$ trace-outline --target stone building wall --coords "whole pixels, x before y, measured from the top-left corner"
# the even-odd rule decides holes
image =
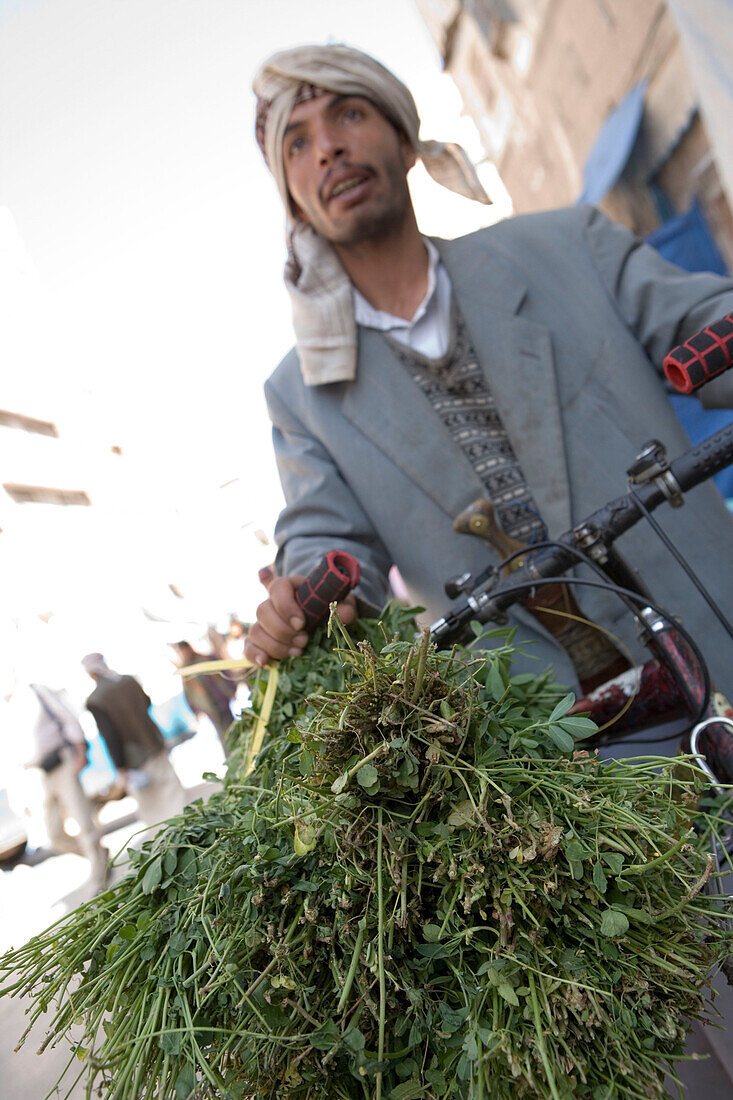
[[[644,114],[636,143],[622,177],[599,205],[613,217],[643,235],[659,226],[664,205],[681,213],[697,196],[729,268],[733,271],[733,215],[718,174],[675,23],[664,0],[416,0],[482,138],[489,156],[494,160],[518,213],[573,203],[583,191],[583,166],[605,120],[639,81],[647,80]]]

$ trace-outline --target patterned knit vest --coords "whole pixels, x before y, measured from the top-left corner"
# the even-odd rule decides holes
[[[414,381],[423,392],[455,442],[465,454],[485,488],[504,533],[528,545],[547,537],[546,528],[537,509],[480,364],[471,343],[464,320],[454,301],[452,305],[451,342],[446,355],[433,360],[387,336],[389,342]],[[565,586],[556,586],[557,591],[546,590],[548,600],[544,600],[542,589],[526,604],[570,655],[581,683],[596,685],[628,668],[628,663],[605,634],[587,623],[575,619],[579,611]],[[544,603],[552,603],[562,614],[557,615],[543,609]]]
[[[395,352],[467,458],[486,489],[502,529],[509,535],[525,543],[539,540],[544,537],[545,528],[532,497],[467,332],[465,323],[454,302],[452,308],[450,347],[443,357],[430,359],[393,339],[388,340]]]

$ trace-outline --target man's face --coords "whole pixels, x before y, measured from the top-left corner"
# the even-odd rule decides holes
[[[283,151],[286,179],[299,216],[327,240],[335,244],[348,245],[367,240],[378,240],[392,233],[401,226],[410,207],[406,176],[415,159],[413,149],[372,103],[360,96],[343,96],[327,93],[298,105],[293,110],[283,139]]]

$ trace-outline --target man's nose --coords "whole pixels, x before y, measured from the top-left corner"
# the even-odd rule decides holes
[[[328,125],[323,125],[319,129],[317,137],[317,146],[318,156],[321,164],[326,164],[331,160],[343,156],[345,152],[345,145],[343,140],[343,136],[336,132],[334,128]]]

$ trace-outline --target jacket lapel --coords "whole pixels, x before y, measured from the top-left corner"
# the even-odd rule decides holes
[[[517,315],[526,297],[526,287],[513,266],[502,255],[473,239],[460,238],[452,242],[436,241],[452,281],[454,292],[504,425],[539,510],[552,538],[571,526],[569,487],[562,424],[550,335],[547,327]]]
[[[511,264],[476,239],[460,238],[455,241],[435,241],[448,272],[476,352],[523,471],[551,536],[566,530],[571,524],[568,481],[561,419],[549,331],[545,327],[516,315],[527,293]],[[377,331],[359,328],[359,366],[356,381],[346,387],[341,412],[452,518],[486,490],[465,455],[458,449],[421,390],[413,382],[387,340]],[[436,452],[447,456],[436,467]]]
[[[453,518],[474,499],[485,493],[485,488],[462,451],[457,450],[447,430],[422,391],[412,380],[387,339],[375,330],[359,328],[358,369],[356,381],[346,387],[341,412],[439,506]],[[436,466],[436,452],[445,456],[445,461]]]

